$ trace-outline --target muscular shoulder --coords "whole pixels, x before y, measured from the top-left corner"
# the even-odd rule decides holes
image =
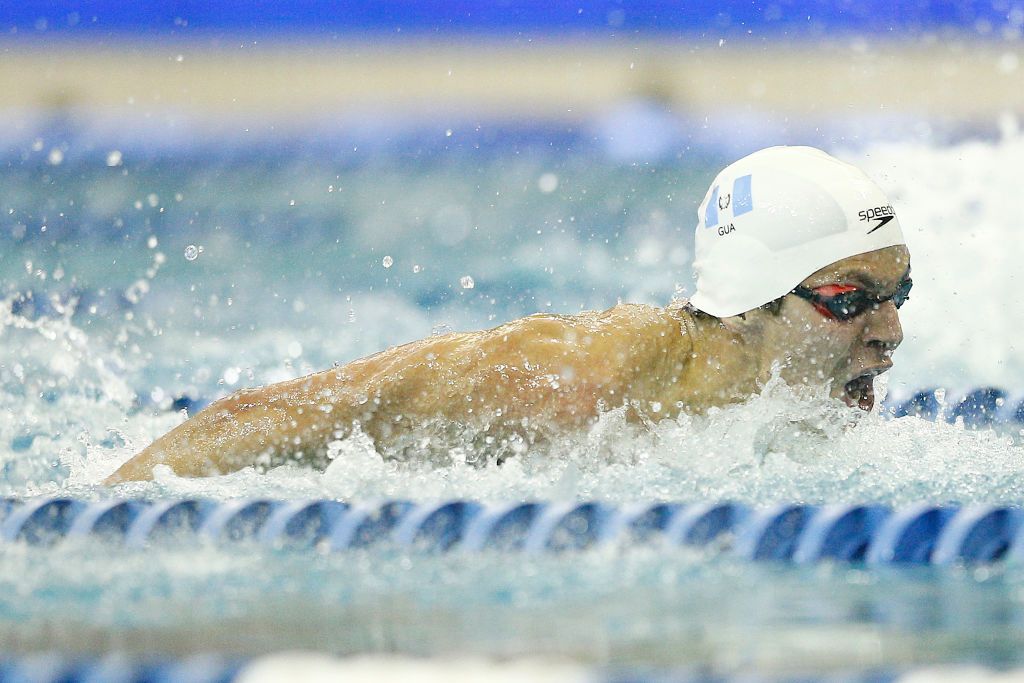
[[[667,355],[678,353],[683,329],[678,319],[668,310],[646,305],[622,304],[603,311],[587,311],[572,315],[554,315],[544,314],[526,317],[487,331],[482,343],[497,353],[527,363],[549,365],[554,364],[571,365],[578,373],[607,381],[649,371],[651,365]]]
[[[559,338],[568,335],[589,334],[601,336],[616,336],[623,333],[630,334],[648,334],[659,330],[656,328],[679,329],[678,317],[667,309],[643,304],[620,304],[611,308],[600,311],[584,311],[577,314],[564,315],[558,314],[537,314],[506,323],[487,332],[494,334],[510,334],[525,333],[541,337]]]
[[[619,362],[624,381],[639,391],[647,384],[658,384],[668,377],[678,375],[689,358],[693,344],[684,321],[677,310],[643,305],[630,304],[617,306],[602,314],[609,337],[607,352]]]

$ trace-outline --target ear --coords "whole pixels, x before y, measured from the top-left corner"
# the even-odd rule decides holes
[[[759,309],[755,309],[744,313],[724,318],[720,318],[722,325],[729,331],[746,340],[749,340],[760,337],[764,328],[764,321],[765,311]]]

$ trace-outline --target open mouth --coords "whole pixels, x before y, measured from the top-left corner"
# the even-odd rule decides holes
[[[869,372],[861,375],[846,383],[844,390],[844,400],[848,405],[858,407],[865,411],[869,411],[873,408],[875,400],[873,381],[876,374],[875,372]]]

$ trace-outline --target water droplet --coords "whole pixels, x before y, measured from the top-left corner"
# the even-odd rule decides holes
[[[124,293],[125,299],[134,304],[139,303],[148,292],[150,288],[148,280],[139,279],[126,289]]]
[[[123,160],[122,153],[117,150],[113,150],[108,153],[106,160],[106,165],[109,167],[116,167],[121,165]]]
[[[475,284],[474,280],[470,275],[466,275],[460,278],[460,284],[463,289],[470,289],[474,288]]]
[[[451,137],[453,133],[452,129],[447,129],[445,133],[446,137]]]
[[[59,165],[63,162],[64,158],[64,154],[59,148],[54,148],[49,151],[48,157],[48,162],[52,165]]]
[[[382,264],[384,268],[390,268],[394,263],[393,259],[390,255],[386,255],[382,260]]]
[[[289,343],[287,350],[290,357],[294,359],[299,358],[302,354],[302,345],[297,341],[293,341]]]
[[[420,265],[416,264],[414,266],[413,264],[412,272],[414,273],[418,273],[422,271],[422,267]]]
[[[194,245],[190,244],[185,248],[184,253],[185,259],[189,261],[193,261],[197,259],[199,254],[199,249]]]
[[[148,205],[152,208],[156,208],[159,204],[159,199],[158,195],[154,193],[150,193],[147,197],[147,201]]]
[[[1012,52],[1003,53],[997,62],[997,68],[1000,73],[1005,74],[1011,74],[1016,72],[1019,68],[1020,62],[1018,55]]]
[[[549,172],[541,175],[538,180],[538,187],[541,192],[547,194],[554,192],[557,188],[559,184],[558,176]]]
[[[147,241],[147,246],[151,249],[155,248],[158,244],[158,239],[154,236],[150,236]]]

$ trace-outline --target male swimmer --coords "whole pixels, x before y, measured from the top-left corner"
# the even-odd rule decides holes
[[[180,476],[217,475],[249,466],[265,467],[287,462],[304,462],[323,469],[330,461],[329,443],[361,430],[387,458],[430,448],[430,440],[445,431],[423,427],[441,424],[472,437],[472,444],[496,460],[538,444],[554,433],[585,428],[604,410],[622,407],[630,420],[641,424],[744,400],[757,393],[775,370],[788,384],[827,387],[831,395],[868,412],[874,405],[873,379],[893,365],[890,356],[903,339],[897,311],[911,290],[909,257],[899,223],[885,194],[860,170],[809,147],[773,147],[740,159],[718,174],[698,210],[695,247],[696,292],[690,300],[663,307],[623,304],[605,311],[566,315],[537,314],[481,332],[455,333],[413,342],[316,374],[268,386],[243,390],[217,401],[152,443],[109,477],[107,483],[151,478],[156,465],[165,465]]]

